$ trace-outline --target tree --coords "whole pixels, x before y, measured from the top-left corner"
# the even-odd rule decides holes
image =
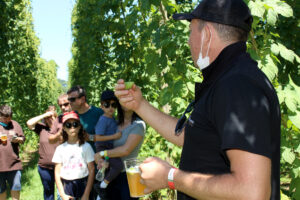
[[[194,95],[194,82],[202,80],[201,75],[193,66],[188,45],[188,23],[183,21],[176,21],[170,20],[173,13],[178,12],[187,12],[196,6],[196,1],[154,0],[113,0],[109,1],[91,0],[78,0],[73,11],[72,22],[72,28],[74,39],[72,50],[73,57],[69,65],[70,76],[69,81],[72,85],[79,84],[86,88],[91,102],[99,104],[99,94],[107,87],[112,89],[118,78],[133,81],[142,88],[143,95],[156,107],[175,116],[180,116]],[[272,82],[277,91],[281,106],[282,116],[282,166],[281,171],[283,199],[285,195],[295,199],[300,195],[300,162],[299,158],[300,148],[299,144],[300,138],[300,97],[299,78],[300,69],[299,48],[299,4],[294,0],[283,1],[279,0],[247,0],[246,2],[249,6],[254,17],[252,29],[247,45],[249,54],[258,62],[259,66]],[[147,129],[149,133],[145,141],[141,154],[146,156],[157,155],[169,159],[176,164],[179,162],[180,150],[164,140],[151,129]],[[153,193],[155,198],[173,194]]]

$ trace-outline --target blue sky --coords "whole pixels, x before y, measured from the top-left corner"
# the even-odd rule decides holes
[[[32,11],[34,27],[37,36],[40,40],[40,51],[41,57],[47,60],[54,60],[59,67],[57,71],[57,75],[59,79],[68,80],[68,70],[67,66],[68,62],[71,58],[72,35],[71,32],[71,17],[72,9],[75,3],[75,0],[32,0]]]

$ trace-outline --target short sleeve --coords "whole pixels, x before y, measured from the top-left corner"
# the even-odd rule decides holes
[[[61,153],[62,145],[64,144],[62,144],[58,146],[55,151],[53,156],[52,161],[54,163],[62,163],[62,158]]]
[[[16,122],[12,125],[14,125],[15,134],[16,133],[18,137],[22,137],[24,142],[25,140],[25,136],[23,132],[22,127],[15,121],[13,122]]]
[[[145,131],[146,127],[145,122],[141,120],[137,120],[133,122],[132,127],[132,128],[129,134],[135,134],[143,136],[145,135]]]
[[[98,121],[95,128],[95,134],[98,135],[104,135],[106,133],[107,123],[107,122],[105,118],[101,116]]]
[[[57,117],[52,125],[50,130],[50,134],[55,135],[57,132],[59,128],[59,126],[62,116],[61,115]]]
[[[271,157],[271,148],[270,113],[270,103],[263,90],[257,85],[250,78],[241,76],[237,77],[230,77],[230,78],[222,83],[221,82],[215,91],[212,106],[212,120],[215,122],[217,130],[220,135],[221,141],[221,147],[223,150],[234,149],[239,149],[269,157]]]
[[[43,129],[44,127],[45,129],[45,126],[39,123],[37,123],[34,128],[34,132],[38,134],[39,136],[40,134]]]
[[[86,142],[84,145],[84,148],[85,158],[84,158],[87,163],[93,162],[94,160],[94,152],[90,144]]]

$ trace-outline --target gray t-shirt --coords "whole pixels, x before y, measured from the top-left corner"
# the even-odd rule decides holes
[[[143,138],[130,154],[128,156],[120,158],[123,160],[121,161],[123,161],[129,158],[134,158],[138,156],[139,151],[144,139],[146,127],[145,122],[139,119],[137,119],[130,125],[125,128],[122,132],[122,136],[118,140],[114,140],[114,147],[118,147],[123,145],[126,143],[127,139],[130,134],[134,134],[141,135]]]

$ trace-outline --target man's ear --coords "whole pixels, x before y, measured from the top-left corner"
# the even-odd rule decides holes
[[[208,45],[210,38],[211,40],[212,34],[213,29],[212,31],[213,26],[209,23],[205,23],[207,24],[203,27],[203,33],[205,34],[205,38],[204,42],[206,45],[207,43]]]

